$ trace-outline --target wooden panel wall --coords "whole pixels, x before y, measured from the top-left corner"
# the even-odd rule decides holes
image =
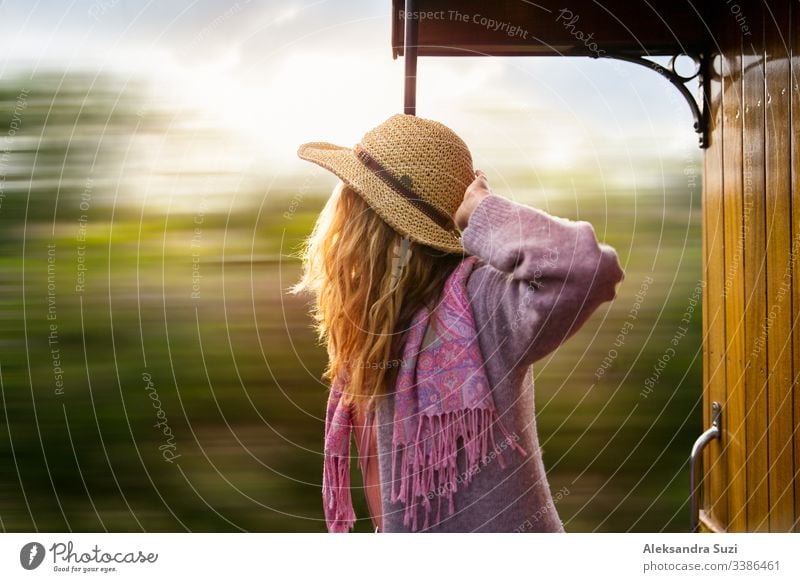
[[[791,131],[792,147],[791,151],[792,167],[792,225],[793,243],[797,243],[800,238],[800,170],[800,31],[800,2],[795,2],[792,6],[792,34],[791,45],[792,49],[791,68],[791,108],[792,118]],[[794,255],[795,266],[793,273],[793,333],[794,409],[793,413],[794,421],[793,435],[794,443],[794,510],[795,514],[794,531],[800,532],[800,431],[798,427],[800,423],[800,361],[800,293],[800,266],[796,266],[800,258],[800,251]]]
[[[723,206],[722,94],[725,77],[721,75],[722,59],[718,54],[711,62],[710,97],[712,108],[710,119],[710,141],[705,156],[703,208],[703,249],[705,282],[703,310],[704,334],[704,420],[708,423],[711,416],[711,402],[716,401],[724,404],[726,400],[725,333],[725,319],[723,290],[725,274]],[[704,494],[705,499],[704,506],[708,514],[721,524],[727,523],[727,470],[722,455],[722,443],[715,439],[704,450],[704,467],[706,471]]]
[[[707,284],[704,299],[704,410],[707,424],[712,400],[723,403],[723,438],[710,444],[705,455],[706,481],[704,507],[708,519],[729,531],[797,531],[800,508],[800,437],[796,429],[800,419],[800,169],[800,98],[798,57],[800,13],[799,0],[742,0],[737,11],[721,2],[713,21],[717,51],[711,65],[710,91],[711,107],[710,145],[705,156],[704,193],[704,270]]]
[[[793,399],[792,390],[792,275],[790,260],[792,243],[791,219],[790,98],[790,71],[789,60],[791,6],[789,2],[769,3],[765,14],[766,78],[766,153],[767,266],[768,354],[768,404],[769,506],[769,527],[771,531],[787,531],[792,527],[794,499],[793,483],[792,408]]]
[[[744,5],[748,14],[752,14],[753,31],[742,43],[744,114],[743,137],[743,188],[746,213],[743,219],[745,238],[745,348],[747,363],[745,378],[745,396],[748,406],[745,422],[747,457],[746,467],[747,495],[746,501],[747,531],[765,531],[768,525],[765,517],[768,513],[767,394],[767,372],[765,340],[763,330],[766,323],[766,267],[765,254],[766,242],[765,175],[765,117],[764,94],[765,90],[763,17],[758,0]]]
[[[745,367],[744,284],[744,231],[742,221],[730,220],[734,215],[744,217],[743,198],[743,184],[744,172],[731,165],[732,161],[740,159],[743,151],[743,113],[742,54],[743,36],[735,18],[725,18],[720,31],[721,59],[724,92],[722,96],[722,155],[724,191],[723,199],[724,223],[723,243],[724,247],[725,275],[723,291],[726,345],[726,426],[727,444],[725,451],[727,496],[726,523],[728,530],[746,531],[746,514],[743,510],[746,496],[746,446],[745,413],[746,408],[744,374]]]

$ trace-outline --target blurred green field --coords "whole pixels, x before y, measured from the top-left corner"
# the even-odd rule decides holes
[[[326,357],[314,337],[304,299],[283,292],[299,276],[299,265],[290,255],[312,224],[335,180],[319,177],[310,186],[299,178],[268,188],[259,173],[231,181],[231,171],[181,165],[171,174],[154,170],[130,152],[151,147],[159,160],[202,145],[217,135],[206,129],[163,129],[172,114],[150,107],[144,116],[137,86],[121,93],[111,78],[89,88],[89,79],[71,77],[56,93],[54,77],[0,82],[0,139],[7,137],[0,165],[3,187],[0,208],[0,381],[3,411],[0,417],[0,526],[3,531],[324,531],[320,492],[325,386],[319,379]],[[698,303],[683,335],[674,340],[701,279],[700,189],[687,184],[684,159],[649,169],[664,180],[631,189],[604,186],[586,174],[515,173],[497,193],[561,216],[592,221],[600,239],[616,247],[627,275],[614,302],[604,305],[575,337],[535,366],[537,418],[551,488],[570,491],[556,505],[568,531],[686,531],[688,522],[688,452],[700,429],[701,379],[701,311]],[[6,135],[22,85],[29,89],[18,133]],[[356,514],[367,516],[363,500],[356,494]],[[367,520],[359,520],[357,530],[369,531]]]

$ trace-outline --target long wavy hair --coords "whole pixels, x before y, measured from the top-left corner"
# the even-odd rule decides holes
[[[302,279],[290,288],[290,292],[310,291],[316,296],[312,311],[319,342],[327,347],[328,363],[321,377],[332,382],[341,370],[348,371],[350,380],[343,395],[344,402],[360,406],[370,402],[372,396],[386,394],[394,384],[401,362],[402,341],[413,316],[423,304],[434,310],[445,280],[463,258],[463,254],[448,253],[407,239],[391,228],[366,202],[359,194],[343,182],[339,182],[319,216],[312,232],[304,241],[299,256],[303,264]],[[405,268],[397,269],[403,256],[409,257]]]

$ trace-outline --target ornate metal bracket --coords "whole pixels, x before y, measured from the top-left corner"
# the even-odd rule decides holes
[[[694,119],[694,129],[698,136],[700,148],[708,148],[708,127],[709,123],[708,116],[708,60],[705,54],[701,53],[693,54],[677,54],[672,56],[666,68],[658,63],[642,56],[622,53],[608,53],[594,58],[610,58],[624,61],[647,67],[664,77],[675,87],[688,103]],[[695,72],[689,76],[679,74],[676,69],[676,59],[682,56],[687,56],[695,62]],[[698,100],[687,87],[686,84],[694,79],[698,79],[700,87],[700,99]]]
[[[700,148],[708,148],[709,121],[708,117],[709,89],[708,85],[709,75],[707,53],[679,53],[672,56],[667,67],[635,53],[614,53],[604,52],[604,55],[592,54],[592,58],[608,58],[621,60],[647,67],[668,80],[681,94],[689,106],[694,119],[694,130],[698,135]],[[404,113],[416,115],[416,85],[418,50],[418,19],[406,17],[404,33],[404,64],[405,70],[404,101]],[[695,71],[689,76],[681,75],[676,68],[676,60],[683,55],[692,59],[695,65]],[[699,101],[685,85],[694,79],[698,79],[700,87],[700,98]],[[405,0],[405,9],[411,13],[415,10],[416,0]]]

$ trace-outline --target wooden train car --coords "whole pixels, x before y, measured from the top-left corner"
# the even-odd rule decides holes
[[[417,57],[423,56],[582,56],[620,59],[649,67],[659,73],[681,93],[691,109],[700,147],[704,148],[703,217],[703,378],[706,427],[691,453],[691,481],[686,489],[692,505],[688,529],[707,532],[800,531],[800,312],[800,46],[800,0],[635,0],[553,2],[549,0],[488,3],[477,0],[393,0],[392,51],[406,61],[405,112],[415,114]],[[652,56],[690,56],[698,67],[690,74],[654,62]],[[697,95],[686,84],[699,83]]]

